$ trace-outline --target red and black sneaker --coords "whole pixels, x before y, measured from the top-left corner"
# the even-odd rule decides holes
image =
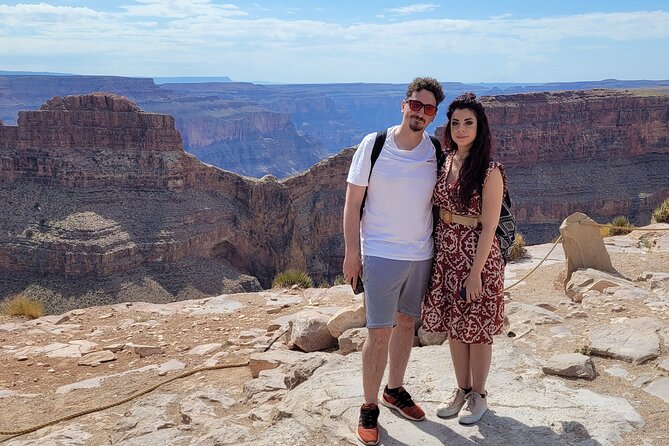
[[[425,413],[419,406],[414,403],[409,393],[402,387],[395,389],[390,389],[386,386],[384,390],[381,402],[385,406],[397,410],[399,414],[412,421],[421,421],[425,419]]]
[[[360,410],[359,421],[357,429],[357,437],[363,444],[369,446],[378,445],[380,441],[380,435],[378,425],[378,418],[380,411],[376,404],[363,404]]]

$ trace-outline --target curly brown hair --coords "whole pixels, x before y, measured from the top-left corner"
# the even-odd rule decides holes
[[[445,96],[441,85],[436,79],[429,77],[417,77],[408,85],[406,94],[406,98],[408,98],[415,92],[422,90],[426,90],[432,92],[435,97],[437,106],[445,99]]]

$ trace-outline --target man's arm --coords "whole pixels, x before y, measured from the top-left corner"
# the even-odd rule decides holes
[[[362,277],[361,247],[360,249],[360,209],[366,190],[366,186],[359,186],[348,183],[344,208],[343,227],[345,246],[345,251],[343,267],[344,280],[352,285],[354,289],[357,285],[358,277]]]

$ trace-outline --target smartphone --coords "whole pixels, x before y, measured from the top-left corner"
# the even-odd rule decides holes
[[[466,300],[467,296],[467,292],[465,287],[462,287],[459,294],[460,294],[461,299]]]
[[[358,277],[357,284],[357,285],[354,289],[353,286],[353,281],[351,281],[351,285],[353,289],[355,296],[364,292],[364,288],[362,280],[362,278]]]

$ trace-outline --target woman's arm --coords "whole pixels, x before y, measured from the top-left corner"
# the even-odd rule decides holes
[[[482,290],[481,275],[482,271],[491,249],[494,240],[496,229],[498,225],[502,203],[504,187],[502,174],[499,168],[494,168],[490,173],[487,180],[484,185],[482,193],[482,209],[481,218],[482,228],[470,274],[465,283],[467,294],[467,301],[478,300],[480,294]]]

